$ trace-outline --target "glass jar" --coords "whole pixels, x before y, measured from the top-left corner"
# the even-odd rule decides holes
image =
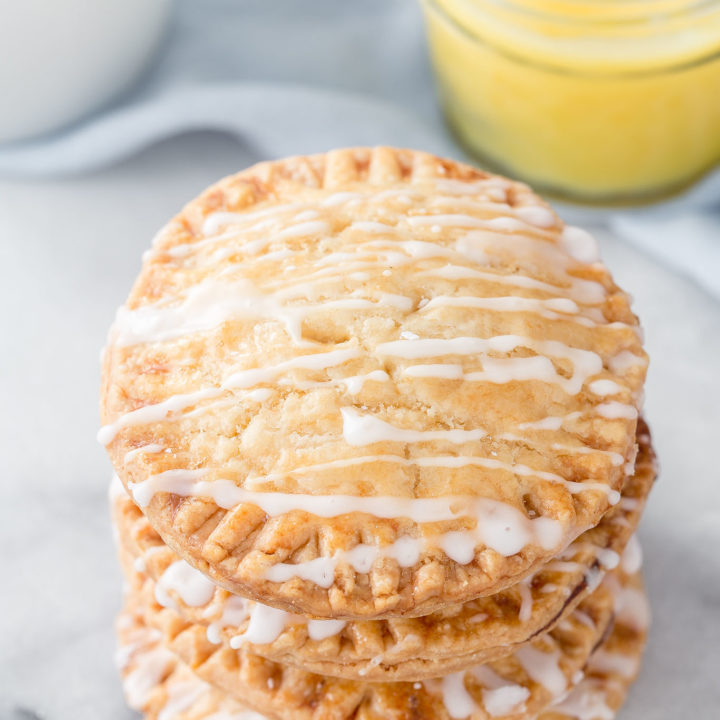
[[[720,0],[423,0],[431,52],[447,119],[462,143],[488,166],[532,183],[536,188],[572,200],[611,203],[653,199],[684,188],[720,161]]]

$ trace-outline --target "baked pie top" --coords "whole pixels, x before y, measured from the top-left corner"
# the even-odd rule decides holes
[[[162,644],[162,633],[146,624],[140,608],[132,600],[118,619],[119,648],[117,658],[123,678],[123,688],[130,707],[142,712],[148,720],[162,720],[170,715],[178,720],[267,720],[267,716],[252,711],[233,696],[202,680],[184,663]],[[537,716],[539,720],[587,720],[591,718],[612,718],[623,701],[629,685],[636,674],[644,644],[645,628],[625,611],[619,614],[613,625],[612,632],[593,653],[579,679],[566,696],[548,707]],[[522,688],[502,685],[495,688],[487,688],[494,713],[502,710],[502,706],[522,695]],[[365,702],[359,706],[354,717],[360,720],[377,720],[388,709],[387,705]],[[452,706],[454,698],[462,697],[462,688],[457,683],[448,696],[448,701],[456,715],[466,713],[472,719],[473,705]],[[267,677],[258,672],[254,679],[266,682],[265,694],[272,697],[275,689],[267,685]],[[640,590],[632,586],[620,590],[638,599]],[[434,720],[448,715],[446,706],[445,713],[432,716]],[[296,697],[291,688],[283,688],[292,697]],[[479,691],[474,686],[470,699]],[[284,682],[293,679],[280,676]],[[249,668],[245,677],[251,676]],[[416,713],[418,719],[425,717]]]
[[[379,148],[346,150],[261,164],[217,183],[189,205],[157,235],[126,305],[118,311],[104,355],[101,441],[106,444],[119,477],[165,541],[184,558],[227,588],[279,608],[335,618],[417,615],[497,591],[519,580],[597,522],[616,501],[634,462],[636,421],[647,361],[627,296],[613,282],[588,234],[567,226],[526,186],[420,152]]]
[[[647,617],[647,607],[637,578],[614,573],[607,578],[616,582],[616,589],[604,583],[558,626],[505,658],[420,682],[373,683],[328,677],[267,660],[242,649],[234,650],[224,642],[219,645],[208,642],[203,626],[185,621],[174,610],[140,602],[146,623],[161,632],[161,642],[200,678],[274,720],[343,720],[347,718],[416,718],[420,720],[445,720],[468,717],[472,720],[485,720],[488,715],[499,720],[521,720],[532,717],[563,698],[580,680],[593,652],[611,630],[615,613],[622,623],[630,622],[642,633]],[[622,607],[627,593],[632,599],[630,609]],[[130,602],[138,602],[134,589],[129,596]],[[609,666],[614,659],[601,657]]]
[[[121,544],[120,555],[127,575],[139,568],[153,580],[143,585],[146,604],[154,602],[177,611],[186,620],[204,625],[210,642],[220,643],[222,639],[269,659],[325,675],[370,681],[413,681],[441,675],[511,654],[517,647],[555,626],[580,603],[601,579],[606,569],[616,567],[625,552],[623,564],[639,561],[634,533],[655,475],[652,451],[646,435],[639,435],[639,450],[635,474],[624,486],[621,502],[605,515],[599,524],[579,537],[558,557],[511,588],[461,604],[450,606],[424,617],[353,621],[314,619],[280,610],[228,593],[181,559],[167,547],[116,480],[112,504],[113,516]]]

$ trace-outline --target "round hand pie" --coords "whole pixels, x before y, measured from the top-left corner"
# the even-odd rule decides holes
[[[119,624],[121,644],[119,659],[128,703],[151,718],[170,716],[170,710],[188,713],[188,718],[202,718],[214,712],[249,712],[248,707],[274,720],[323,720],[405,718],[420,720],[448,720],[452,718],[520,720],[538,716],[543,720],[559,718],[612,718],[637,672],[647,624],[647,608],[639,576],[628,576],[621,570],[613,574],[555,630],[503,660],[423,682],[409,683],[364,683],[326,678],[266,660],[243,651],[210,644],[199,626],[182,621],[174,611],[145,606],[134,593],[143,580],[138,574]],[[246,720],[263,720],[251,714]]]
[[[223,638],[233,646],[284,664],[295,665],[315,673],[366,681],[412,681],[438,676],[509,655],[520,645],[552,628],[577,607],[602,578],[604,568],[615,567],[626,548],[631,552],[636,542],[630,535],[637,526],[655,474],[654,458],[647,433],[640,433],[635,475],[625,483],[621,502],[603,517],[598,526],[585,532],[559,557],[513,587],[421,617],[354,621],[311,619],[229,594],[182,560],[166,546],[122,488],[113,487],[113,515],[121,543],[120,554],[128,575],[137,567],[150,577],[142,586],[145,604],[157,603],[178,612],[185,620],[205,626],[209,641],[219,644]]]
[[[562,222],[528,187],[422,153],[381,148],[349,150],[258,165],[216,184],[191,203],[157,235],[126,305],[118,311],[104,356],[101,441],[106,444],[118,476],[161,537],[178,555],[230,591],[283,610],[339,619],[417,616],[504,590],[557,555],[616,504],[635,460],[637,419],[647,361],[628,299],[599,261],[591,236]]]

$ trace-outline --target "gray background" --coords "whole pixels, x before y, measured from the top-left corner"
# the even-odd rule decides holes
[[[110,464],[95,441],[99,371],[98,354],[116,306],[122,302],[139,267],[141,253],[164,221],[207,184],[268,152],[248,138],[242,143],[219,134],[195,133],[165,141],[121,163],[93,173],[57,180],[0,180],[0,306],[3,318],[0,356],[0,439],[3,455],[0,513],[0,718],[27,719],[26,709],[50,720],[128,718],[113,663],[113,615],[119,607],[120,589],[106,507]],[[640,532],[655,619],[644,669],[621,716],[627,720],[673,720],[679,716],[712,718],[720,705],[720,488],[718,457],[720,422],[720,306],[690,282],[598,228],[603,255],[620,284],[633,292],[652,360],[645,404],[663,469]],[[437,124],[418,13],[399,0],[386,5],[404,21],[380,28],[364,20],[362,9],[378,3],[342,3],[347,35],[320,32],[337,11],[338,3],[307,3],[307,21],[296,28],[297,43],[276,48],[277,62],[262,80],[313,81],[318,87],[352,89],[402,102],[432,127]],[[248,24],[259,37],[271,38],[286,3],[246,2]],[[396,73],[383,72],[399,51],[414,54],[412,98]],[[299,124],[295,141],[298,153],[317,140],[317,129]],[[228,71],[228,77],[256,65],[258,57],[248,57]],[[306,48],[318,46],[337,60],[328,64]],[[177,51],[178,27],[169,36],[166,54]],[[331,127],[331,137],[342,136],[342,128]],[[238,39],[229,32],[218,45]],[[437,144],[450,142],[439,134]]]

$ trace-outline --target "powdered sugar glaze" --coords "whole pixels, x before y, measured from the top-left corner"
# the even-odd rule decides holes
[[[177,467],[129,484],[136,502],[145,507],[157,493],[206,498],[229,510],[250,502],[272,516],[299,510],[326,518],[359,511],[381,518],[407,517],[419,525],[470,517],[475,527],[436,538],[434,544],[460,565],[471,562],[477,551],[488,546],[507,557],[533,545],[557,552],[582,531],[551,517],[532,518],[500,500],[462,494],[444,497],[378,496],[275,490],[289,479],[334,472],[361,465],[435,469],[452,477],[471,468],[491,478],[503,473],[563,487],[571,496],[590,492],[612,504],[620,500],[618,490],[591,476],[570,478],[540,465],[499,460],[487,450],[496,442],[509,450],[543,445],[545,434],[595,419],[626,421],[637,417],[636,376],[647,364],[643,356],[624,348],[608,358],[587,347],[587,332],[636,339],[635,325],[608,321],[600,309],[610,290],[581,271],[585,264],[598,264],[597,249],[587,233],[563,225],[544,205],[515,206],[507,201],[508,184],[498,178],[469,183],[437,179],[431,187],[327,193],[320,200],[282,203],[246,212],[217,212],[206,216],[196,242],[165,247],[161,239],[149,256],[203,277],[196,285],[131,309],[120,309],[108,343],[119,352],[185,341],[195,335],[215,332],[226,323],[265,323],[287,345],[291,355],[249,367],[239,361],[224,377],[116,416],[99,431],[99,441],[108,445],[132,432],[184,422],[233,402],[260,409],[289,392],[332,390],[343,396],[331,441],[348,447],[345,458],[238,478],[213,468]],[[427,429],[364,410],[363,399],[386,386],[418,382],[546,386],[560,397],[595,396],[591,411],[556,416],[553,430],[536,416],[503,428],[466,425]],[[461,319],[472,312],[512,324],[516,315],[536,316],[558,328],[558,337],[580,337],[580,342],[506,333],[481,337],[462,334],[433,336],[429,330],[448,312]],[[396,337],[374,344],[350,340],[329,349],[305,331],[314,318],[328,315],[379,318],[398,327]],[[419,559],[428,547],[422,532],[398,546],[373,546],[357,551],[353,566],[365,568],[382,557],[393,557],[403,566]],[[405,270],[427,279],[428,297],[363,280],[381,266],[384,278]],[[580,436],[568,430],[568,442],[555,445],[558,452],[572,456],[594,455],[613,468],[626,462],[622,454],[584,445]],[[340,560],[335,557],[320,558],[313,570],[297,568],[298,575],[323,586]],[[279,582],[292,576],[289,563],[278,564],[267,577]],[[304,255],[309,241],[326,250],[308,264]],[[264,272],[247,277],[243,261],[252,260]],[[345,209],[352,219],[337,229],[337,208]],[[472,293],[476,281],[490,290],[483,298]],[[502,270],[508,258],[515,258],[513,273]],[[328,240],[341,234],[342,250]],[[388,214],[383,208],[390,198],[396,210]],[[140,451],[127,462],[142,462]],[[432,202],[416,205],[431,192]]]

